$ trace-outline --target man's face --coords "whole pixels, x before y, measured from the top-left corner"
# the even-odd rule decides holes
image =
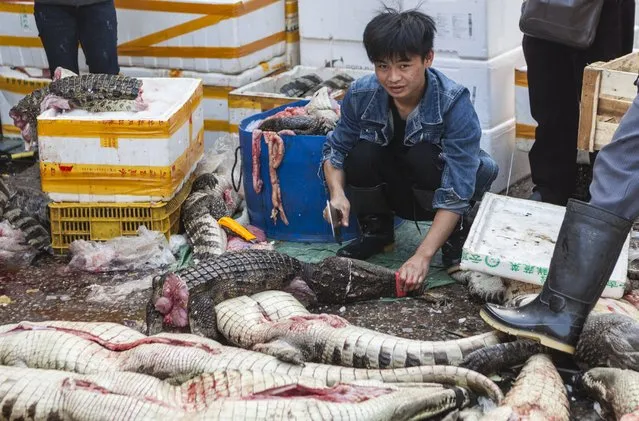
[[[417,90],[423,89],[425,82],[425,72],[427,68],[431,66],[433,57],[432,51],[427,57],[423,59],[418,55],[413,55],[404,59],[398,58],[394,60],[389,59],[375,63],[375,72],[379,81],[391,97],[401,100],[415,95]]]

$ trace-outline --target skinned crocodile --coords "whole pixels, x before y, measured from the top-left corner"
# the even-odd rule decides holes
[[[244,295],[248,295],[267,290],[285,290],[290,292],[306,306],[328,303],[346,303],[395,296],[395,274],[390,269],[353,259],[331,256],[316,264],[305,263],[288,255],[269,250],[241,250],[227,252],[212,260],[200,262],[177,272],[171,272],[155,277],[152,283],[152,293],[147,306],[147,334],[156,334],[166,327],[185,328],[187,323],[176,323],[173,314],[184,314],[188,317],[177,317],[180,322],[187,320],[191,333],[211,338],[217,338],[216,317],[214,307],[222,301]]]
[[[220,332],[231,344],[275,356],[281,360],[297,364],[312,362],[359,368],[395,368],[434,364],[447,365],[459,365],[465,356],[476,350],[499,343],[501,339],[498,333],[492,332],[467,338],[447,341],[422,341],[405,339],[354,326],[340,316],[328,314],[312,314],[290,294],[282,291],[265,291],[248,297],[244,296],[222,302],[215,307]]]
[[[616,368],[602,367],[598,367],[588,370],[579,380],[579,386],[592,398],[598,401],[606,413],[612,415],[611,419],[626,421],[639,420],[639,373],[633,370],[628,370]]]
[[[0,178],[0,219],[6,219],[10,224],[24,233],[25,239],[29,245],[40,252],[51,252],[51,239],[48,231],[43,224],[30,215],[20,205],[25,205],[17,200],[15,192],[7,186],[4,181]],[[46,201],[43,205],[46,207]]]
[[[544,354],[538,354],[529,358],[518,375],[516,380],[499,407],[487,413],[482,417],[480,421],[513,421],[517,420],[538,421],[568,421],[570,417],[569,404],[566,389],[560,376],[549,357]]]
[[[626,369],[639,370],[639,323],[634,319],[625,315],[593,312],[588,316],[576,347],[574,358],[582,367],[590,367],[605,366]],[[532,355],[542,352],[553,352],[535,341],[528,339],[519,339],[512,342],[507,342],[480,349],[467,356],[461,365],[470,369],[486,374],[497,372],[504,368],[519,365]]]
[[[230,370],[283,374],[297,378],[312,378],[328,387],[341,383],[362,380],[382,380],[386,383],[436,383],[467,388],[498,403],[503,397],[501,391],[491,380],[480,374],[460,367],[435,365],[383,370],[349,368],[310,363],[300,366],[280,361],[271,356],[243,349],[223,346],[212,340],[195,335],[163,333],[155,336],[146,336],[128,327],[112,323],[92,323],[51,321],[35,323],[24,323],[0,326],[0,365],[69,371],[81,374],[91,374],[113,372],[136,372],[150,375],[177,384],[204,373],[226,372]]]
[[[342,384],[327,388],[312,379],[296,379],[289,376],[246,372],[233,372],[203,374],[176,386],[148,375],[116,372],[97,375],[82,375],[61,371],[6,367],[0,367],[0,405],[3,419],[110,420],[114,419],[139,420],[211,419],[254,420],[316,419],[325,413],[330,413],[333,420],[406,420],[416,416],[427,417],[439,414],[453,408],[466,406],[469,401],[468,393],[462,388],[446,389],[438,384],[390,385],[379,382],[364,384]]]

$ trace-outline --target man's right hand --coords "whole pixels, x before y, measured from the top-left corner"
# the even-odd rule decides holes
[[[349,216],[350,212],[350,203],[344,194],[342,194],[330,199],[330,205],[340,212],[341,218],[340,222],[343,227],[348,227]],[[323,216],[326,221],[329,222],[329,216],[328,214],[329,210],[327,206],[323,211]]]

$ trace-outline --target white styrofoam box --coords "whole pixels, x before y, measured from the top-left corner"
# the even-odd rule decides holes
[[[106,112],[90,113],[79,109],[57,114],[52,108],[38,116],[38,142],[42,188],[54,201],[77,202],[134,202],[167,201],[171,199],[191,174],[203,153],[203,131],[204,127],[202,97],[203,88],[201,80],[190,78],[141,78],[143,82],[143,101],[149,105],[146,110],[135,112]]]
[[[323,80],[328,79],[339,73],[345,73],[356,79],[363,76],[371,74],[372,70],[363,70],[343,68],[311,67],[307,66],[296,66],[292,69],[273,76],[269,76],[231,91],[229,101],[229,122],[232,127],[239,126],[242,120],[253,115],[281,105],[299,100],[300,98],[291,98],[279,93],[282,86],[298,77],[314,73]]]
[[[435,56],[433,67],[442,72],[448,77],[468,88],[482,127],[488,129],[515,117],[515,87],[513,81],[513,73],[516,68],[526,65],[521,46],[510,51],[489,60],[467,60]],[[364,69],[373,69],[373,65],[369,61],[361,42],[349,41],[334,41],[312,40],[301,38],[301,62],[303,66],[321,67],[329,64],[341,67]]]
[[[487,193],[483,199],[463,249],[461,265],[462,269],[477,271],[529,283],[541,285],[545,282],[555,245],[566,210],[565,207],[539,202]],[[627,278],[628,252],[630,235],[628,236],[609,281],[602,295],[609,298],[622,298]]]
[[[203,105],[204,115],[204,144],[205,150],[209,150],[213,145],[216,139],[230,131],[229,122],[228,94],[231,90],[259,80],[269,74],[286,66],[286,60],[285,56],[279,56],[267,62],[245,71],[237,75],[229,75],[218,73],[205,73],[159,69],[128,67],[122,67],[121,72],[125,75],[133,77],[183,77],[201,79],[204,85]],[[8,114],[11,107],[15,106],[22,97],[33,90],[45,86],[50,80],[42,77],[42,70],[36,78],[38,69],[26,69],[35,77],[30,77],[25,73],[5,67],[0,67],[0,116],[4,133],[14,137],[20,137],[19,131]]]
[[[117,2],[119,64],[129,66],[178,69],[204,72],[239,73],[286,52],[285,0],[244,1],[240,0],[178,0],[170,2]],[[46,56],[39,40],[33,12],[33,1],[19,1],[11,4],[0,4],[0,28],[2,28],[3,42],[0,46],[0,65],[48,68]],[[79,61],[80,71],[87,71],[86,61],[81,54]]]
[[[530,174],[530,168],[527,154],[517,150],[515,143],[515,120],[512,119],[491,129],[483,130],[480,145],[483,150],[490,154],[499,167],[499,173],[492,185],[490,191],[495,192],[503,192],[508,187],[526,177]]]
[[[434,48],[437,53],[445,54],[460,58],[488,59],[510,50],[520,45],[522,36],[518,23],[521,10],[521,2],[510,0],[399,0],[400,7],[404,10],[416,8],[429,15],[435,20],[437,30],[434,41]],[[325,0],[321,2],[314,0],[299,0],[300,37],[310,39],[361,42],[365,26],[377,13],[382,3],[368,0],[351,0],[347,2],[336,0]]]

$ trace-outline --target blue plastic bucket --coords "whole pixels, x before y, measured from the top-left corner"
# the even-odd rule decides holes
[[[283,207],[290,225],[285,225],[278,215],[275,224],[270,217],[272,208],[271,196],[272,192],[268,163],[268,148],[261,139],[260,168],[260,176],[263,181],[263,187],[259,194],[254,191],[252,179],[252,132],[246,130],[247,126],[257,120],[263,119],[289,107],[305,106],[308,100],[294,102],[247,118],[240,123],[239,132],[242,161],[242,173],[245,198],[251,224],[263,230],[269,239],[297,242],[334,242],[330,227],[322,215],[328,198],[318,173],[325,136],[310,135],[282,136],[285,150],[281,166],[276,170],[279,178]],[[348,228],[342,228],[342,235],[344,242],[353,239],[357,236],[357,221],[351,214]]]

